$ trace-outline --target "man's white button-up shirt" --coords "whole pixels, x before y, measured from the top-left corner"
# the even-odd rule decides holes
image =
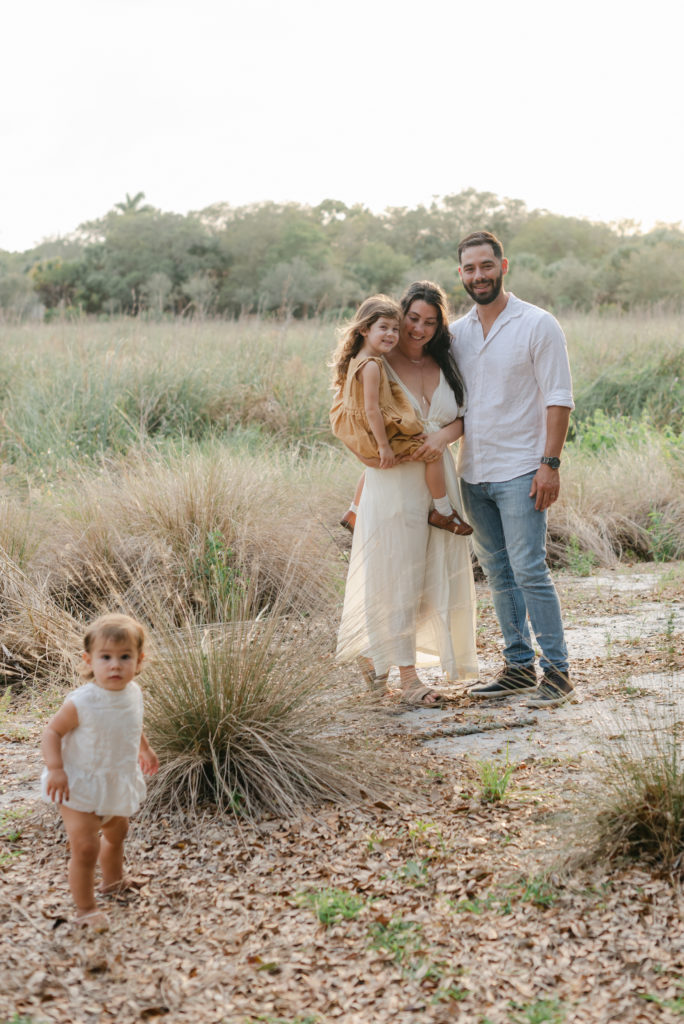
[[[466,406],[463,437],[459,443],[458,473],[469,483],[494,482],[512,479],[538,469],[546,440],[546,409],[550,406],[562,406],[573,409],[572,384],[565,337],[559,324],[551,314],[510,294],[506,306],[494,323],[485,340],[475,305],[467,314],[450,325],[453,353],[466,386]]]

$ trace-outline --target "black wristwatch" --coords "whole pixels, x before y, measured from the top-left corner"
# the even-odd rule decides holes
[[[551,456],[543,456],[540,461],[542,465],[547,465],[554,470],[558,470],[560,466],[561,462],[560,458]]]

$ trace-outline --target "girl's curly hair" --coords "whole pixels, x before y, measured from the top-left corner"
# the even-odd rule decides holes
[[[344,384],[351,359],[359,353],[365,340],[362,332],[366,331],[381,317],[401,322],[403,315],[400,305],[391,298],[383,294],[377,294],[369,297],[360,305],[353,318],[341,327],[339,340],[331,365],[333,372],[332,384],[335,389]]]

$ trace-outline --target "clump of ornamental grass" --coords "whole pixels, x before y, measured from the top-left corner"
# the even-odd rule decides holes
[[[684,726],[680,720],[684,697],[684,679],[673,675],[667,683],[669,707],[650,701],[648,710],[634,708],[630,717],[622,716],[610,722],[606,739],[601,750],[595,785],[590,788],[588,801],[581,815],[583,852],[579,858],[580,863],[611,862],[627,860],[641,862],[663,871],[682,873],[684,865]]]
[[[150,785],[147,814],[176,812],[195,814],[208,805],[219,813],[254,819],[263,814],[292,815],[314,801],[358,799],[377,787],[379,760],[370,749],[358,749],[348,733],[348,695],[337,681],[328,639],[305,621],[287,610],[288,601],[257,613],[252,592],[237,596],[229,621],[209,627],[189,620],[180,628],[157,619],[154,630],[155,653],[141,678],[146,694],[146,731],[161,760],[161,769]]]

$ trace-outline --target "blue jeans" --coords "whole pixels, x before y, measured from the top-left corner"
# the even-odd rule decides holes
[[[537,642],[543,652],[539,662],[543,671],[552,668],[566,673],[568,669],[568,658],[558,596],[546,563],[546,541],[547,513],[534,508],[535,499],[528,496],[535,472],[508,481],[473,484],[461,480],[461,493],[465,517],[473,527],[473,544],[476,555],[489,583],[495,609],[505,642],[504,658],[512,665],[530,665],[535,659],[528,623],[528,614]]]

